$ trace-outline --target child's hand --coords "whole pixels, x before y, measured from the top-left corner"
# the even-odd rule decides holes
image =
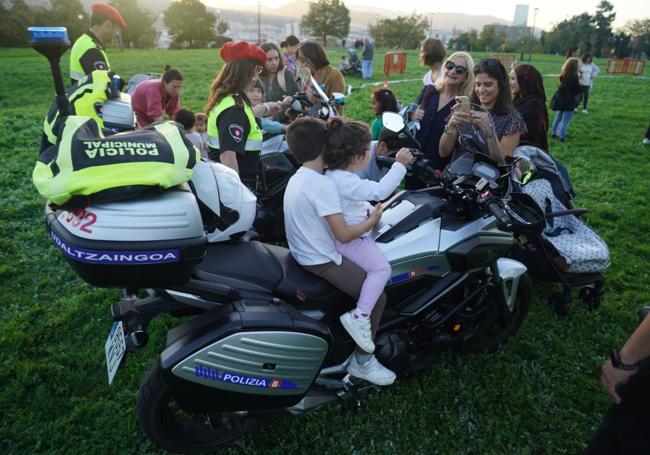
[[[413,158],[413,156],[411,152],[408,148],[401,148],[397,153],[395,157],[396,161],[400,163],[405,166],[407,166],[412,162]]]
[[[424,109],[418,108],[411,113],[411,120],[414,121],[419,121],[424,117],[425,113]]]
[[[371,224],[371,228],[377,225],[383,213],[383,207],[381,203],[377,203],[374,207],[372,211],[371,210],[368,216],[368,220]]]

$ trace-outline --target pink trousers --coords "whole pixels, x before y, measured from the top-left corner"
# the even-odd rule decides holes
[[[363,269],[366,273],[366,278],[363,283],[357,305],[358,309],[367,314],[371,313],[378,299],[383,292],[387,281],[390,277],[391,271],[390,265],[374,241],[370,236],[364,236],[347,243],[342,243],[335,241],[336,250],[344,257],[353,262]]]

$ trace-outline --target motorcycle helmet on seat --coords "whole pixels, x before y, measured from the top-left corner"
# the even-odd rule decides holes
[[[204,161],[200,161],[195,168],[190,184],[198,201],[201,214],[209,243],[221,242],[239,238],[252,227],[256,212],[256,197],[241,181],[235,171],[228,167],[219,163]]]

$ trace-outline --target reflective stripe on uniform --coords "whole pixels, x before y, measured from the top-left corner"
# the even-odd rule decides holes
[[[85,75],[86,74],[75,71],[72,71],[71,69],[70,74],[70,78],[78,81],[78,80],[82,79]]]
[[[250,151],[254,151],[261,150],[263,142],[264,141],[247,140],[245,144],[245,150]],[[208,142],[211,147],[215,149],[220,149],[220,145],[218,137],[208,136]]]

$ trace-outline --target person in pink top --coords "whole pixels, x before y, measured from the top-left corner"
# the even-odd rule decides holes
[[[183,83],[183,76],[179,70],[171,68],[171,65],[166,65],[165,70],[161,78],[144,81],[137,85],[131,97],[131,104],[136,116],[137,124],[141,129],[151,124],[162,120],[165,112],[172,120],[180,107],[180,93]]]

